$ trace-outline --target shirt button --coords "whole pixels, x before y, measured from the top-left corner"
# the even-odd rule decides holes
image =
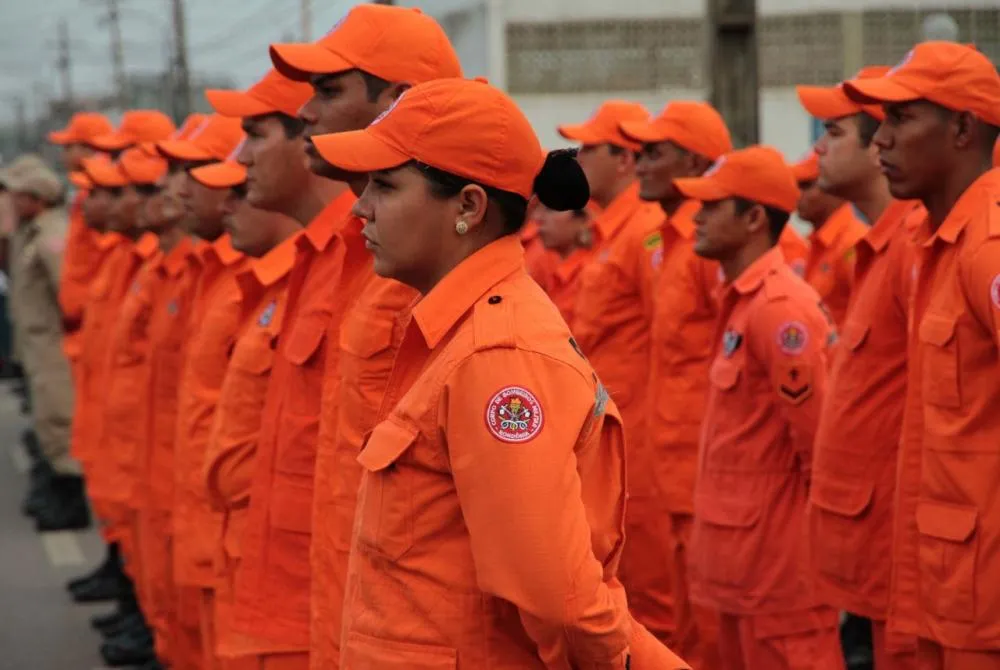
[[[501,303],[503,297],[496,295],[493,296],[489,297],[488,302],[489,304],[494,305]]]

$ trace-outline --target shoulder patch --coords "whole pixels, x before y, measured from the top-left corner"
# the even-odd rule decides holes
[[[813,391],[812,369],[810,365],[803,365],[796,363],[783,363],[778,365],[774,376],[776,392],[780,398],[793,405],[800,405],[811,396]]]
[[[605,413],[610,396],[606,388],[602,383],[598,382],[595,397],[595,403],[593,413],[594,417],[598,417]]]
[[[725,358],[731,358],[741,345],[743,341],[743,337],[742,334],[734,330],[726,330],[723,336],[723,354]]]
[[[1000,309],[1000,273],[993,278],[991,283],[990,292],[992,302],[995,309]]]
[[[663,241],[661,232],[657,231],[646,236],[643,241],[643,246],[645,250],[650,251],[662,246]]]
[[[805,325],[797,321],[790,321],[782,324],[779,328],[776,337],[776,341],[780,350],[784,353],[790,355],[797,355],[802,353],[805,349],[809,339],[809,334]]]
[[[801,259],[794,259],[789,265],[793,271],[800,277],[804,278],[805,274],[806,266],[805,260]]]
[[[543,408],[533,393],[521,386],[507,386],[495,393],[487,404],[485,415],[485,419],[488,430],[501,442],[514,444],[527,442],[535,438],[542,429],[544,421]]]
[[[257,321],[257,325],[260,327],[267,327],[272,323],[277,307],[277,301],[272,300],[261,313]]]

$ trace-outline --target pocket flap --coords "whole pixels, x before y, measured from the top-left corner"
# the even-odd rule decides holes
[[[419,431],[409,426],[399,424],[390,419],[382,422],[374,428],[364,448],[357,458],[358,462],[369,471],[376,472],[383,470],[399,459],[402,455],[417,439]]]
[[[307,534],[312,532],[313,498],[313,489],[309,483],[297,481],[292,477],[282,474],[274,484],[271,494],[270,509],[271,526],[282,530]]]
[[[342,667],[349,669],[357,669],[378,668],[382,670],[454,670],[457,666],[457,651],[451,648],[386,640],[376,638],[352,632],[348,634],[343,654]]]
[[[351,319],[343,325],[340,337],[340,347],[345,351],[361,358],[369,358],[389,348],[392,344],[395,322],[395,315],[387,314],[375,314],[353,323]]]
[[[955,332],[958,317],[938,314],[927,314],[922,321],[919,328],[919,337],[920,341],[937,346],[943,346],[949,343]]]
[[[290,362],[300,366],[306,364],[318,350],[326,334],[328,320],[317,317],[309,317],[300,321],[289,334],[283,350]]]
[[[717,359],[713,364],[710,371],[710,379],[713,384],[719,388],[726,390],[732,389],[737,384],[740,374],[740,367],[731,361],[723,359]]]
[[[696,507],[696,516],[713,525],[736,528],[750,528],[756,525],[762,515],[762,506],[758,503],[750,503],[746,501],[703,495],[705,496],[697,496]]]
[[[844,328],[841,339],[845,346],[852,351],[855,351],[862,346],[867,338],[870,331],[870,325],[851,321],[847,323]]]
[[[852,481],[820,475],[814,475],[810,494],[812,503],[822,509],[846,517],[855,517],[861,514],[870,504],[874,490],[874,486],[871,482],[863,481]]]
[[[924,535],[958,543],[963,543],[970,539],[976,527],[978,515],[978,510],[973,507],[955,505],[933,501],[922,501],[917,504],[916,515],[916,521],[919,532]]]
[[[264,375],[272,369],[274,354],[273,350],[264,343],[251,342],[244,342],[237,345],[229,364],[234,368],[257,376]]]

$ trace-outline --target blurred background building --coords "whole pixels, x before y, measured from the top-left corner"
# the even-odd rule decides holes
[[[395,0],[395,4],[418,7],[437,18],[450,33],[469,76],[484,76],[511,92],[525,109],[547,147],[563,146],[555,130],[557,124],[584,120],[605,98],[616,97],[643,101],[654,113],[672,98],[710,98],[713,83],[730,88],[722,108],[734,129],[756,128],[757,140],[776,145],[791,160],[806,151],[816,133],[815,124],[799,106],[793,89],[796,84],[831,84],[851,75],[865,64],[895,64],[915,42],[928,38],[973,42],[996,62],[1000,62],[1000,2],[990,0],[614,0]],[[268,68],[267,42],[318,38],[357,2],[304,0],[47,0],[44,7],[22,4],[5,15],[5,28],[17,34],[0,43],[0,100],[7,98],[6,117],[0,111],[0,153],[4,158],[38,146],[48,130],[61,125],[76,109],[97,109],[116,117],[124,107],[158,107],[179,118],[189,111],[205,111],[202,88],[248,85]],[[737,143],[752,139],[752,131],[737,130]]]

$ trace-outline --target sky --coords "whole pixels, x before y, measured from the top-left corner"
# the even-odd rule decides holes
[[[30,115],[41,97],[59,97],[62,83],[56,66],[59,22],[64,17],[68,22],[73,92],[78,96],[94,92],[109,92],[112,88],[110,32],[99,20],[107,14],[108,0],[0,0],[0,23],[3,27],[3,38],[0,42],[0,119],[11,119],[16,98],[24,97]],[[250,85],[271,66],[266,47],[269,42],[301,39],[300,0],[185,0],[189,63],[193,73],[227,75],[239,86]],[[164,72],[172,36],[171,0],[119,0],[126,71],[156,73]],[[311,0],[313,40],[325,34],[352,6],[360,3],[349,0]]]

